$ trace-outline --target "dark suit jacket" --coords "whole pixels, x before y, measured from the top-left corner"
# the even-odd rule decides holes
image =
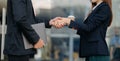
[[[33,54],[36,53],[36,49],[29,49],[25,50],[23,41],[22,34],[23,33],[27,39],[28,39],[30,43],[34,45],[39,39],[40,38],[31,26],[31,24],[39,23],[37,22],[39,21],[35,20],[35,17],[32,5],[31,0],[8,0],[7,5],[7,32],[5,42],[4,54],[19,55]]]
[[[70,25],[69,26],[70,28],[74,28],[78,29],[77,34],[81,35],[80,36],[80,49],[79,53],[80,57],[93,56],[99,56],[104,55],[102,56],[106,55],[105,56],[109,55],[108,49],[105,38],[107,29],[109,24],[110,24],[111,15],[111,11],[109,5],[103,2],[98,6],[97,6],[87,18],[84,22],[71,21]]]

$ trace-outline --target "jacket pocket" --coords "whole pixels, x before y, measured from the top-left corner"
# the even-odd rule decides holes
[[[14,35],[13,33],[8,33],[7,35],[6,33],[5,40],[5,49],[10,50],[15,50],[16,46]]]

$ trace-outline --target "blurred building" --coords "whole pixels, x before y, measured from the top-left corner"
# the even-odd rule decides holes
[[[113,6],[112,5],[113,11],[113,21],[112,26],[119,26],[120,28],[119,22],[120,24],[120,0],[112,0]]]
[[[89,0],[32,0],[33,5],[36,17],[37,18],[44,21],[49,20],[57,16],[67,17],[69,15],[74,15],[76,18],[76,20],[80,21],[84,19],[85,15],[87,15],[87,14],[89,10],[91,5],[90,4]],[[40,51],[39,50],[40,54],[39,53],[37,57],[42,56],[43,56],[42,58],[47,60],[48,59],[59,59],[57,58],[63,59],[63,57],[65,61],[69,61],[69,58],[74,56],[75,57],[71,59],[75,59],[78,60],[75,58],[78,58],[79,38],[80,38],[77,34],[76,36],[76,31],[70,29],[66,27],[65,27],[61,29],[54,29],[56,28],[48,29],[46,31],[48,35],[49,41],[50,42],[48,46],[44,49],[43,50],[45,51]],[[109,43],[110,37],[113,32],[112,30],[114,26],[120,27],[119,22],[120,24],[120,0],[112,0],[113,8],[112,6],[113,10],[113,20],[112,25],[109,29],[106,36],[107,36],[106,38],[108,45]],[[7,0],[0,0],[0,17],[2,12],[2,7],[6,7],[6,4]],[[44,52],[45,54],[43,55],[39,55],[42,53],[40,52]],[[64,49],[66,49],[64,50],[68,52],[67,53],[63,52]],[[72,44],[70,44],[70,39],[72,42]],[[64,48],[61,48],[62,45]],[[38,60],[39,61],[39,57]]]

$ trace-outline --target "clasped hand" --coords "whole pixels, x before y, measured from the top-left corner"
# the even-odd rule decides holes
[[[41,39],[38,40],[38,41],[34,46],[35,50],[36,49],[44,47],[44,41]]]
[[[49,24],[56,28],[58,28],[58,29],[70,24],[71,19],[69,18],[60,17],[56,17],[56,18],[50,20]]]
[[[73,19],[70,18],[58,17],[55,18],[50,20],[49,24],[56,28],[58,28],[58,29],[63,27],[67,25],[68,26],[69,25],[71,20]],[[40,39],[34,46],[35,50],[36,49],[44,47],[44,43],[42,39]]]

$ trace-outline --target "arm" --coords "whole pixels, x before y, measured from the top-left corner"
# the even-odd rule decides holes
[[[108,6],[103,6],[105,7],[101,7],[97,13],[86,21],[89,21],[89,23],[86,23],[86,24],[82,22],[78,22],[80,23],[73,21],[68,21],[69,27],[72,28],[74,27],[75,28],[85,31],[90,32],[96,28],[107,20],[108,17],[109,19],[109,16],[110,10]]]
[[[14,20],[17,25],[22,31],[23,33],[29,41],[33,44],[37,43],[40,38],[31,26],[31,25],[27,19],[27,12],[26,14],[27,9],[26,4],[26,0],[11,0],[12,4],[12,11],[13,9],[12,13],[13,11]]]
[[[47,19],[43,19],[36,17],[37,22],[40,23],[45,23],[45,27],[47,28],[51,28],[51,24],[50,26],[49,21],[51,20]]]

